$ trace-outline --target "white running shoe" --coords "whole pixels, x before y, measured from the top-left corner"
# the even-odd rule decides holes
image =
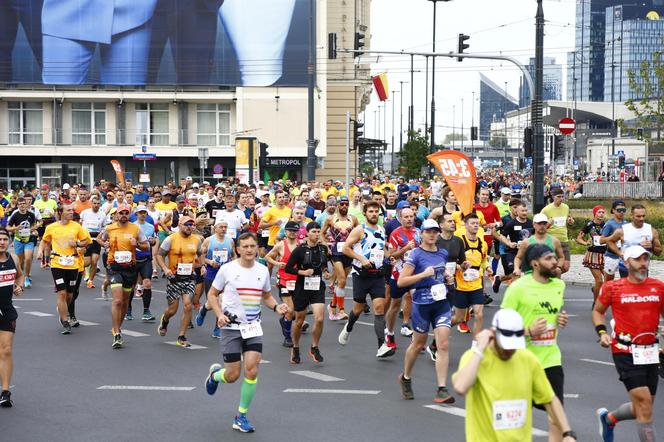
[[[338,341],[341,345],[345,345],[349,342],[350,332],[347,331],[347,325],[348,324],[344,325],[338,337]]]
[[[376,356],[378,358],[383,358],[387,357],[392,356],[395,354],[395,348],[392,348],[388,346],[386,342],[385,342],[378,348]]]

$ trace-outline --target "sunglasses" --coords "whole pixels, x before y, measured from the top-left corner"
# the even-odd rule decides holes
[[[183,226],[188,227],[193,227],[194,225],[194,223],[192,222],[186,222],[188,223],[184,223]]]
[[[129,215],[129,211],[121,211],[116,213],[118,213],[118,215]]]
[[[514,336],[519,337],[523,337],[525,332],[524,330],[515,331],[502,329],[501,328],[497,328],[497,329],[500,333],[502,335],[506,337],[512,337]]]
[[[614,210],[618,211],[616,212],[622,213],[626,213],[627,209],[625,208],[619,208]]]
[[[347,202],[342,202],[337,205],[341,206],[347,206],[350,204]]]

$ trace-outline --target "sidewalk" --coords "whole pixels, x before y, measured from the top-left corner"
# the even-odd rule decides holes
[[[568,284],[574,285],[589,286],[593,285],[593,279],[589,269],[582,266],[583,255],[571,255],[571,263],[570,270],[561,277]],[[664,281],[664,261],[651,261],[649,277],[650,276]]]

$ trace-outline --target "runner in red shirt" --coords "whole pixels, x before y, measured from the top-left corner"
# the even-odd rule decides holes
[[[610,412],[605,408],[598,409],[597,413],[600,425],[600,434],[604,441],[613,441],[613,433],[616,423],[623,420],[636,419],[638,435],[641,441],[654,441],[653,406],[658,380],[659,346],[657,337],[659,318],[664,316],[664,282],[647,276],[651,253],[638,245],[628,247],[623,253],[625,263],[628,270],[628,277],[605,282],[602,287],[593,311],[593,322],[600,339],[600,346],[611,348],[616,369],[629,394],[630,401],[621,405],[615,410]],[[605,314],[609,306],[612,310],[612,333],[609,337],[605,323]]]
[[[485,223],[483,226],[484,232],[484,240],[487,244],[489,253],[490,255],[493,244],[493,232],[502,226],[502,219],[498,208],[490,200],[490,192],[489,188],[481,188],[478,193],[479,202],[475,206],[476,211],[480,211],[484,217]],[[495,275],[500,257],[496,254],[494,254],[491,268]],[[490,303],[494,300],[485,293],[484,298],[485,305]]]

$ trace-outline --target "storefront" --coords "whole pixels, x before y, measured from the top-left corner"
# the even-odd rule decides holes
[[[270,157],[269,157],[265,161],[265,165],[261,174],[261,180],[265,181],[270,180],[288,179],[301,182],[303,174],[303,165],[307,162],[305,158]]]

